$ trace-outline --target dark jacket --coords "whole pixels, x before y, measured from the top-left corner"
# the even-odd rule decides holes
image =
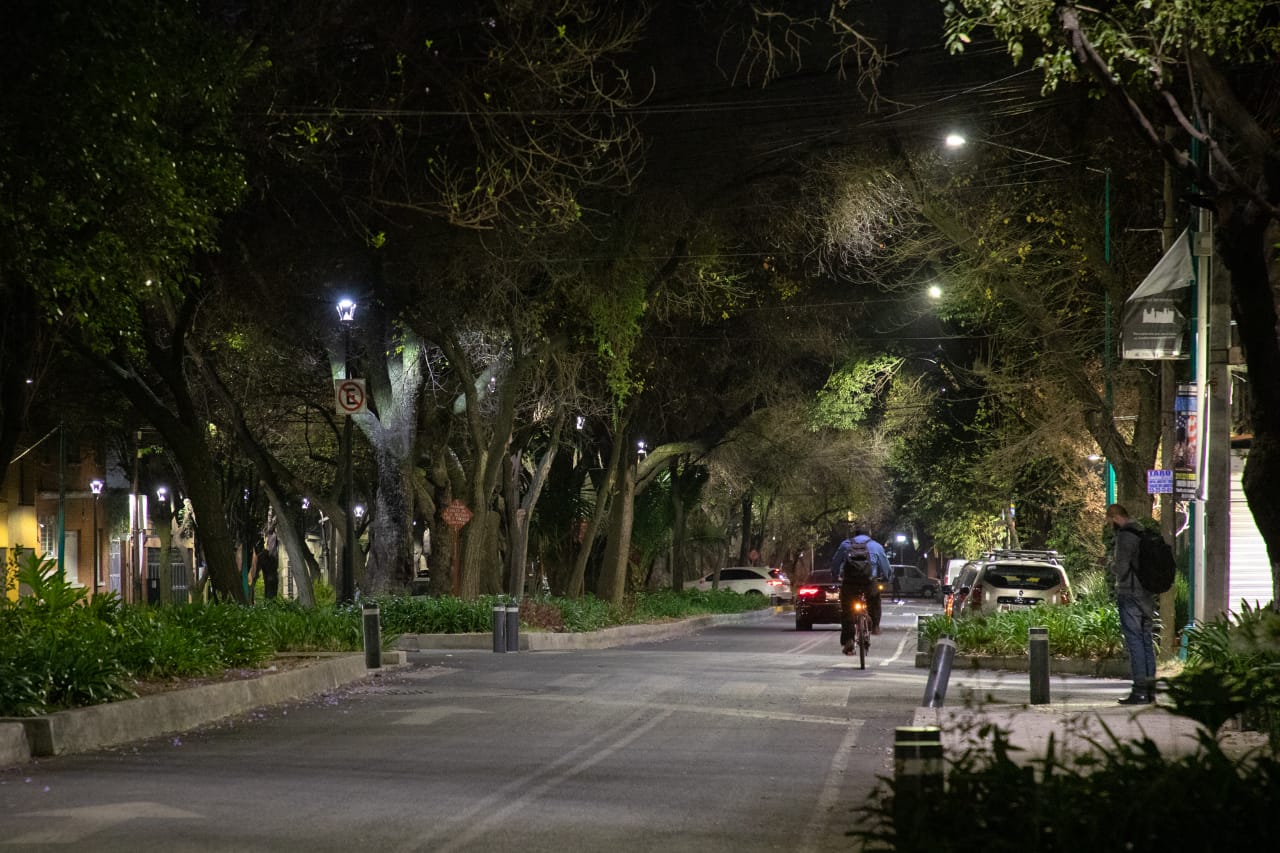
[[[1138,559],[1141,528],[1136,522],[1130,521],[1116,530],[1115,538],[1114,555],[1110,570],[1115,579],[1117,593],[1146,596],[1150,595],[1142,585],[1133,569]]]

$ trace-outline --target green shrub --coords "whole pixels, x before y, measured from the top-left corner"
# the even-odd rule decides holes
[[[931,648],[942,635],[950,636],[955,640],[958,653],[977,655],[1014,656],[1026,654],[1030,626],[1048,628],[1050,655],[1103,660],[1121,656],[1123,648],[1117,609],[1113,603],[1098,604],[1079,602],[1068,606],[1046,606],[954,619],[941,614],[922,621],[924,635]]]
[[[1257,754],[1240,763],[1226,756],[1213,738],[1203,734],[1194,754],[1165,758],[1152,740],[1095,742],[1096,749],[1090,754],[1070,757],[1059,754],[1051,736],[1043,756],[1019,764],[1006,733],[992,727],[983,733],[992,743],[973,746],[950,763],[944,790],[927,797],[910,797],[904,786],[899,804],[896,780],[883,778],[862,810],[863,823],[855,833],[869,850],[931,851],[987,853],[1076,853],[1083,850],[1203,851],[1221,849],[1225,831],[1235,847],[1264,849],[1274,843],[1274,804],[1280,801],[1280,764],[1271,756]],[[901,807],[902,821],[895,827],[895,807]],[[1193,802],[1193,807],[1171,808],[1169,804]]]
[[[1196,719],[1215,733],[1228,720],[1239,718],[1247,727],[1266,732],[1273,749],[1280,750],[1280,615],[1270,608],[1255,609],[1242,602],[1242,612],[1231,619],[1222,618],[1194,627],[1187,636],[1188,664],[1183,672],[1169,681],[1168,690],[1175,712]]]

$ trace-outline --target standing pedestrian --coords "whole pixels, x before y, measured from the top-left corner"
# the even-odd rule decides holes
[[[1155,604],[1154,596],[1143,587],[1135,570],[1139,557],[1141,529],[1130,517],[1127,509],[1118,503],[1107,506],[1106,517],[1115,529],[1114,551],[1110,569],[1114,576],[1121,631],[1130,662],[1132,685],[1130,694],[1118,701],[1123,705],[1144,705],[1154,702],[1156,663],[1153,635]]]

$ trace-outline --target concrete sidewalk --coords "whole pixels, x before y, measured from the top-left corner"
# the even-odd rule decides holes
[[[1045,704],[1030,705],[1030,684],[1027,672],[971,671],[953,672],[942,707],[919,707],[914,714],[911,725],[941,727],[944,751],[953,758],[968,747],[991,741],[981,736],[982,727],[992,724],[1006,732],[1011,745],[1022,751],[1020,757],[1030,761],[1044,756],[1049,736],[1053,734],[1057,753],[1078,755],[1109,747],[1113,740],[1126,741],[1150,738],[1164,755],[1186,754],[1194,751],[1202,727],[1190,719],[1176,715],[1161,706],[1120,706],[1117,700],[1129,693],[1129,680],[1062,675],[1050,678],[1050,701]]]

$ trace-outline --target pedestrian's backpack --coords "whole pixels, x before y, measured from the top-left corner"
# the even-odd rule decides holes
[[[861,581],[870,582],[872,571],[871,557],[866,541],[856,541],[850,540],[841,577],[853,581]]]
[[[1134,570],[1143,588],[1154,594],[1160,594],[1167,591],[1173,586],[1176,570],[1176,563],[1172,550],[1158,531],[1144,530],[1139,533],[1138,560]]]

